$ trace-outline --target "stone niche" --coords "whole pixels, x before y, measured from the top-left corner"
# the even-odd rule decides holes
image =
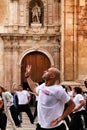
[[[43,4],[41,0],[37,1],[39,0],[35,0],[35,2],[32,0],[31,0],[29,4],[29,25],[34,26],[38,26],[36,25],[40,26],[43,25],[43,20],[44,12],[44,8]]]

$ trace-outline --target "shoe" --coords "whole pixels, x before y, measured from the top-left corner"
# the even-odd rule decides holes
[[[30,121],[31,123],[32,125],[34,122],[34,120]]]
[[[18,127],[22,127],[20,123],[19,125],[16,126]]]
[[[21,123],[24,121],[20,120],[20,124]]]

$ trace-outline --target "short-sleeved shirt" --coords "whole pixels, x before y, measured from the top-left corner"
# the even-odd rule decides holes
[[[4,108],[9,107],[13,105],[13,97],[11,93],[7,91],[2,93],[2,98],[4,102],[4,107],[6,107]]]
[[[62,115],[64,111],[64,107],[65,103],[67,103],[70,99],[70,97],[65,91],[61,85],[56,85],[56,84],[52,86],[45,86],[45,83],[42,84],[36,88],[36,92],[38,93],[38,118],[39,124],[40,124],[42,128],[53,128],[50,125],[51,122],[56,119]],[[59,125],[58,123],[57,127]]]
[[[80,101],[84,100],[84,96],[83,98],[82,94],[77,94],[73,99],[73,100],[75,103],[76,107],[80,105]],[[86,108],[82,107],[77,111],[85,110],[84,109]]]
[[[29,91],[23,90],[22,91],[18,91],[16,92],[18,99],[18,105],[25,105],[25,104],[29,103],[29,99],[28,99],[30,95],[28,92]]]

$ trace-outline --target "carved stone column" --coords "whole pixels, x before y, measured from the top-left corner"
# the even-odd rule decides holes
[[[48,17],[47,15],[48,19],[48,25],[52,25],[53,23],[53,18],[52,20],[53,16],[53,8],[52,3],[53,1],[52,0],[48,0]]]
[[[60,69],[60,56],[59,47],[55,46],[54,49],[54,58],[55,66],[59,68],[57,69]]]
[[[13,25],[14,29],[14,30],[18,30],[18,14],[17,16],[18,12],[18,2],[15,0],[14,1],[13,3],[14,7],[14,15],[13,19],[14,23],[13,22],[14,26]]]
[[[12,78],[13,83],[19,84],[18,83],[18,78],[19,80],[18,73],[18,49],[19,49],[17,37],[14,37],[13,42],[12,49],[13,47],[12,60],[12,68],[13,72],[12,70],[13,80]]]
[[[4,35],[4,39],[3,37],[5,45],[4,48],[4,86],[10,90],[10,89],[12,82],[12,60],[11,55],[12,57],[12,51],[11,44],[10,37],[5,37]]]
[[[61,8],[62,6],[61,11],[61,26],[62,24],[61,31],[61,50],[60,54],[61,64],[60,63],[61,71],[61,77],[60,75],[61,80],[60,78],[61,82],[64,81],[64,0],[61,0]]]
[[[2,39],[1,38],[0,36],[0,85],[4,86],[3,85],[3,83],[4,79],[3,81],[4,77],[4,72],[3,63],[3,59],[4,51],[3,53],[4,44]]]
[[[73,29],[74,33],[74,44],[73,42],[74,46],[74,51],[73,49],[74,53],[74,64],[73,62],[74,66],[74,80],[77,79],[77,72],[78,74],[77,70],[79,70],[77,68],[78,56],[77,52],[78,54],[78,48],[77,50],[78,46],[77,40],[78,42],[77,37],[77,25],[76,27],[77,19],[77,14],[76,7],[77,9],[77,4],[76,0],[74,2],[74,31]],[[85,0],[83,0],[83,1],[84,1]]]
[[[55,21],[54,21],[57,26],[58,26],[58,18],[59,10],[58,5],[58,1],[56,0],[54,3],[54,10],[55,8],[54,13],[54,17]]]
[[[11,27],[13,24],[13,16],[14,16],[13,12],[14,12],[13,8],[13,4],[11,0],[9,0],[8,3],[8,20],[9,18],[8,23]]]
[[[47,1],[45,1],[44,4],[44,25],[47,25]]]

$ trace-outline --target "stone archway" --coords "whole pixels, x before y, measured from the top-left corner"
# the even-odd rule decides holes
[[[39,83],[43,82],[42,77],[43,71],[48,69],[51,65],[49,58],[44,54],[41,52],[36,51],[29,53],[23,57],[25,58],[22,59],[21,66],[21,82],[26,82],[26,79],[24,77],[25,69],[27,64],[31,64],[32,66],[32,70],[31,77],[34,81]]]
[[[34,81],[39,83],[40,84],[43,82],[42,77],[43,71],[48,69],[51,65],[52,64],[48,56],[42,52],[38,51],[32,51],[28,53],[23,57],[23,58],[21,62],[21,83],[25,86],[23,87],[28,88],[29,87],[27,83],[25,78],[24,77],[25,69],[27,64],[31,64],[32,66],[32,70],[31,77]],[[33,95],[31,95],[31,98],[30,105],[34,106],[35,104],[35,96]]]

